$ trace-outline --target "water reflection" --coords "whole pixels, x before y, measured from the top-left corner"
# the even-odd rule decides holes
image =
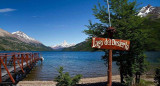
[[[52,80],[58,75],[57,68],[61,66],[65,67],[64,68],[64,72],[69,72],[71,76],[73,76],[77,74],[82,74],[84,78],[85,77],[98,77],[107,75],[107,68],[104,64],[104,62],[105,61],[101,60],[101,56],[104,55],[104,52],[42,52],[42,54],[45,60],[44,59],[43,63],[39,62],[36,66],[31,72],[24,80]],[[146,52],[147,57],[148,56],[147,60],[154,63],[155,62],[158,60],[154,60],[160,58],[160,53],[158,52]],[[115,75],[119,74],[118,68],[115,62],[113,62],[112,71],[113,69],[112,74]]]

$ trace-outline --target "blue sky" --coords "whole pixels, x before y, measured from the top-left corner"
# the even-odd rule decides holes
[[[38,40],[44,44],[48,46],[58,44],[64,41],[65,40],[69,43],[79,43],[85,40],[88,36],[81,32],[86,29],[85,25],[88,25],[88,20],[92,20],[94,22],[98,22],[93,15],[92,8],[96,5],[98,0],[0,0],[0,28],[1,28],[9,32],[21,31],[34,38]],[[142,2],[141,6],[145,6],[149,4],[153,6],[160,6],[160,0],[138,0],[138,3]],[[98,1],[102,1],[104,0],[100,0]]]

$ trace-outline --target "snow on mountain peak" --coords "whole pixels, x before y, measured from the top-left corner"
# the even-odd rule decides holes
[[[33,38],[30,37],[23,32],[21,31],[17,31],[12,33],[14,35],[19,39],[24,42],[29,43],[41,43],[39,42]]]
[[[64,42],[61,44],[65,46],[65,45],[69,45],[68,44],[65,39]]]
[[[148,14],[154,10],[155,8],[153,6],[149,5],[144,7],[139,11],[138,16],[143,17],[147,16],[147,14]]]
[[[23,32],[19,31],[15,31],[17,32],[13,32],[12,34],[16,35],[25,39],[31,40],[35,40],[35,39],[30,37]]]
[[[75,44],[68,44],[66,40],[65,39],[63,43],[51,46],[51,48],[56,49],[60,49],[67,48],[73,46],[75,46]]]

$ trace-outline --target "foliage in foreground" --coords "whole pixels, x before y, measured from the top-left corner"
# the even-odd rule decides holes
[[[148,16],[147,16],[144,22],[141,30],[146,33],[146,37],[147,36],[145,40],[146,40],[146,43],[144,48],[146,49],[144,50],[151,51],[160,51],[160,34],[159,36],[160,30],[160,18],[158,19],[150,19],[150,16],[152,15]]]
[[[155,79],[154,77],[155,83],[158,85],[156,86],[160,86],[160,68],[156,68],[155,75]]]
[[[141,79],[140,81],[141,82],[134,85],[131,86],[149,86],[154,85],[154,82],[143,80],[145,79]]]
[[[136,13],[137,15],[137,4],[135,0],[132,2],[129,0],[109,0],[111,12],[111,21],[114,28],[116,28],[116,33],[115,33],[113,38],[115,39],[119,39],[130,40],[130,50],[128,51],[118,51],[112,52],[118,54],[116,57],[113,57],[113,60],[116,61],[116,62],[119,67],[121,79],[121,83],[125,83],[126,85],[130,86],[136,83],[139,83],[140,81],[140,76],[146,71],[147,67],[146,57],[144,54],[144,45],[146,41],[146,33],[142,32],[141,30],[142,24],[143,26],[144,19],[140,17],[135,15]],[[108,37],[107,29],[109,24],[108,20],[109,18],[107,8],[108,7],[104,5],[102,6],[99,2],[98,7],[96,5],[94,9],[93,8],[94,16],[102,23],[94,23],[94,24],[90,21],[88,26],[88,29],[83,31],[91,38],[94,37],[100,37],[104,38]],[[108,50],[104,50],[105,54],[102,58],[106,61],[106,65],[108,61]],[[106,0],[104,0],[105,2],[106,4]]]
[[[63,67],[60,67],[58,70],[59,74],[54,80],[58,82],[56,86],[75,86],[80,80],[82,76],[82,75],[79,74],[73,77],[70,77],[69,73],[68,72],[64,73],[63,72],[64,68],[63,70]]]

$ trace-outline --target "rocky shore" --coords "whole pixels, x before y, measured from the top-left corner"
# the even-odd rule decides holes
[[[78,84],[78,86],[98,86],[96,85],[100,86],[98,85],[101,84],[105,86],[107,83],[106,84],[107,80],[107,76],[103,76],[105,77],[101,77],[89,78],[82,78]],[[56,86],[56,83],[58,82],[52,81],[21,81],[16,85],[19,86]],[[119,86],[120,84],[120,76],[119,75],[115,75],[113,76],[112,77],[112,81],[114,85],[115,83],[115,86],[118,84]],[[153,82],[154,81],[153,78],[142,78],[148,81],[152,81]],[[122,84],[121,86],[123,86]]]

